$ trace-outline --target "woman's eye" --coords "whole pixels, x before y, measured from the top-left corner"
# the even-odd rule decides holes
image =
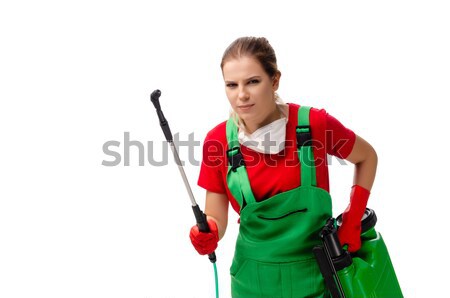
[[[255,79],[251,80],[248,82],[251,84],[255,84],[259,83],[259,80]]]
[[[232,88],[232,87],[236,87],[238,85],[234,83],[227,83],[226,86]]]

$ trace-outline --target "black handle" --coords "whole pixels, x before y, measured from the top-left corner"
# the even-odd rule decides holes
[[[337,272],[338,271],[352,264],[352,259],[349,253],[343,250],[340,244],[337,234],[337,230],[335,227],[335,219],[330,217],[320,233],[323,242],[323,246],[317,246],[312,249],[315,256],[326,285],[332,295],[333,298],[345,298],[345,294],[342,288]]]
[[[162,129],[166,139],[169,142],[173,142],[173,137],[169,127],[168,122],[165,117],[161,109],[160,105],[159,98],[161,95],[161,91],[157,89],[153,91],[150,97],[153,104],[157,112],[158,117],[160,122],[160,125]]]
[[[209,233],[210,231],[209,224],[208,226],[206,214],[202,211],[198,205],[194,205],[196,206],[192,206],[193,211],[196,219],[197,225],[199,229],[200,232]],[[213,253],[212,253],[208,255],[209,259],[212,263],[216,263],[216,256],[214,251]]]
[[[342,269],[351,265],[352,263],[352,258],[349,252],[343,249],[341,245],[337,234],[337,230],[335,226],[335,218],[330,218],[322,230],[320,235],[327,250],[332,260],[334,267],[336,271],[342,270]]]
[[[321,236],[324,242],[326,242],[331,258],[337,258],[344,254],[344,251],[341,246],[337,235],[337,231],[335,227],[334,226],[334,218],[330,218],[324,227],[321,232]]]
[[[315,246],[313,249],[313,253],[317,261],[326,286],[330,292],[331,296],[334,298],[342,298],[345,296],[341,292],[336,283],[336,280],[333,273],[331,262],[323,246]]]

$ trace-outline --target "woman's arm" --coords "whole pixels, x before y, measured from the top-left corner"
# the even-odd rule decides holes
[[[370,191],[374,182],[376,171],[378,158],[376,153],[373,147],[366,141],[362,138],[360,136],[356,135],[355,143],[351,152],[346,159],[355,165],[355,170],[353,184],[361,186]]]
[[[341,245],[348,245],[348,250],[351,252],[355,252],[360,249],[361,243],[360,235],[361,233],[361,220],[364,214],[369,197],[371,188],[375,178],[377,163],[377,156],[375,151],[372,146],[359,136],[357,136],[351,152],[346,159],[347,160],[355,164],[355,169],[353,185],[350,196],[350,202],[347,208],[342,214],[342,223],[338,231],[338,235]]]
[[[208,219],[211,219],[215,221],[217,225],[219,234],[219,240],[224,236],[227,226],[228,220],[228,209],[229,203],[228,198],[226,194],[217,193],[209,191],[207,191],[206,194],[205,213]]]

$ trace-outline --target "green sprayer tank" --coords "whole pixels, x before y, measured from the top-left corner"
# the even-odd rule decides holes
[[[341,219],[340,215],[337,219],[330,218],[320,234],[323,241],[323,246],[316,246],[313,250],[326,284],[333,298],[358,298],[373,297],[392,298],[403,297],[387,248],[380,233],[375,230],[375,226],[377,218],[375,212],[371,209],[367,208],[362,220],[361,247],[357,252],[351,254],[342,248],[337,237],[337,229],[340,224]]]

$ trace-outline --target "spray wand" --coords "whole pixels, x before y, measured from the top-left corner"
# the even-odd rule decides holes
[[[205,213],[201,210],[195,199],[191,188],[186,175],[181,161],[174,143],[173,138],[168,122],[165,117],[161,109],[159,99],[161,95],[161,90],[156,90],[151,93],[151,100],[156,110],[160,123],[160,125],[173,153],[174,158],[177,165],[190,198],[192,206],[192,209],[196,219],[196,222],[200,232],[208,233],[210,230],[207,222],[207,218]],[[209,259],[214,266],[215,277],[216,285],[216,297],[218,297],[218,286],[217,269],[215,264],[216,260],[215,252],[208,255]]]

